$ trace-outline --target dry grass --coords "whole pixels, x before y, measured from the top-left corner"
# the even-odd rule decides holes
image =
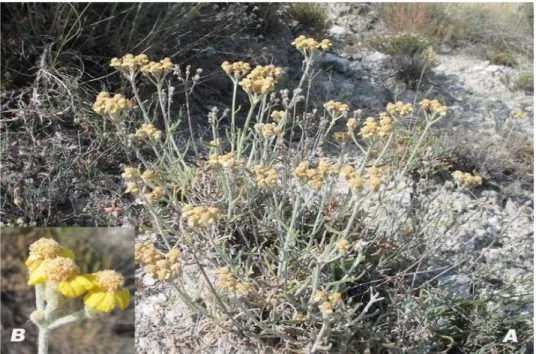
[[[526,56],[532,57],[533,40],[533,26],[530,15],[532,12],[530,7],[522,3],[408,3],[404,4],[388,4],[380,6],[380,15],[388,28],[395,32],[402,32],[406,31],[418,33],[446,44],[457,47],[464,46],[468,44],[479,44],[500,51],[508,50],[515,53],[521,53]]]

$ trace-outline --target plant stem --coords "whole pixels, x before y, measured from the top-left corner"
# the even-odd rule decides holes
[[[417,143],[412,152],[404,169],[401,174],[401,177],[405,175],[409,169],[416,155],[418,150],[430,128],[433,123],[432,122],[428,123],[427,123]]]
[[[39,328],[38,343],[38,354],[48,354],[49,341],[50,335],[50,330],[46,328],[41,327]]]
[[[237,80],[233,80],[233,96],[232,100],[231,117],[231,151],[234,151],[235,147],[236,123],[235,122],[236,106],[236,102],[237,88],[238,84]]]
[[[47,328],[49,330],[71,323],[85,319],[86,319],[86,315],[84,310],[77,312],[58,319],[49,325]]]

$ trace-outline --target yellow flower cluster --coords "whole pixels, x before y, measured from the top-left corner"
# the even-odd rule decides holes
[[[350,138],[350,133],[348,132],[336,132],[333,134],[333,138],[340,144],[348,142],[348,141]]]
[[[376,135],[378,131],[378,124],[374,118],[372,117],[368,117],[365,121],[364,126],[362,127],[360,131],[360,135],[364,138],[368,138],[372,137]]]
[[[237,80],[241,78],[249,73],[251,69],[250,64],[241,61],[232,63],[225,61],[221,66],[225,73],[231,77]]]
[[[242,282],[238,281],[237,277],[230,271],[228,267],[224,267],[216,270],[219,280],[219,285],[222,289],[226,289],[243,295],[248,295],[251,289],[251,285],[246,282]]]
[[[255,132],[256,131],[260,133],[261,133],[263,137],[268,138],[276,136],[281,136],[282,132],[282,129],[278,127],[275,123],[258,123],[254,125]]]
[[[367,174],[364,179],[358,175],[355,169],[351,166],[346,166],[342,167],[340,175],[346,180],[349,187],[356,192],[363,190],[365,184],[365,180],[367,180],[369,184],[371,190],[375,192],[379,190],[382,182],[381,178],[383,174],[382,171],[375,167],[372,167],[367,170]]]
[[[324,104],[324,107],[332,117],[339,117],[349,111],[349,105],[344,103],[332,100],[330,100]]]
[[[364,138],[370,138],[376,136],[384,137],[392,132],[392,125],[393,121],[387,112],[382,112],[380,116],[379,124],[373,117],[368,117],[365,121],[364,125],[360,131],[360,135]]]
[[[93,110],[98,114],[104,116],[109,116],[113,120],[119,120],[124,117],[124,114],[132,108],[131,102],[124,97],[124,96],[120,94],[116,94],[113,96],[106,92],[99,93],[93,106]]]
[[[238,167],[238,162],[236,158],[236,154],[235,152],[231,152],[223,155],[213,154],[211,154],[209,158],[209,163],[212,165],[219,165],[225,168],[232,169],[234,169]]]
[[[320,303],[318,306],[322,313],[328,315],[334,313],[334,308],[341,307],[343,304],[342,295],[338,292],[333,292],[328,295],[323,291],[317,291],[312,298],[315,303]]]
[[[146,263],[144,268],[147,274],[156,279],[163,281],[167,281],[174,278],[180,274],[181,267],[180,256],[180,252],[177,248],[173,248],[166,254],[164,258],[158,259],[150,263]]]
[[[383,174],[381,170],[375,167],[372,167],[367,170],[367,174],[366,177],[368,180],[370,187],[370,188],[373,192],[377,192],[381,186],[382,180],[381,178]]]
[[[216,220],[220,217],[220,211],[217,207],[195,206],[186,204],[182,210],[183,218],[187,219],[188,225],[194,228],[205,228],[209,227],[214,224]]]
[[[348,129],[348,132],[352,132],[353,131],[357,128],[358,124],[358,122],[356,118],[351,118],[347,121],[346,125]]]
[[[331,175],[338,175],[340,171],[340,164],[330,164],[326,159],[322,159],[316,169],[313,168],[309,168],[309,163],[305,161],[299,163],[294,172],[294,176],[296,180],[301,181],[306,181],[313,189],[320,190],[326,181],[326,178]]]
[[[256,174],[257,185],[261,188],[265,188],[272,187],[276,185],[278,180],[278,176],[277,172],[273,169],[269,169],[260,165],[254,166],[254,170]]]
[[[528,117],[527,113],[521,109],[519,108],[515,108],[511,115],[513,119],[514,118],[519,119],[524,119]]]
[[[324,39],[320,42],[318,42],[312,38],[308,38],[303,35],[298,36],[291,44],[299,50],[307,52],[307,51],[312,52],[316,51],[316,49],[328,50],[332,47],[332,43],[328,39]]]
[[[147,203],[151,204],[156,201],[161,200],[165,195],[163,188],[159,187],[155,187],[152,192],[145,195],[144,197]]]
[[[283,72],[282,68],[271,65],[265,66],[257,66],[243,79],[238,83],[242,87],[246,93],[250,94],[259,95],[266,95],[274,90],[275,86],[282,76]]]
[[[146,184],[156,181],[156,175],[155,171],[147,170],[142,173],[141,174],[139,168],[125,167],[122,176],[126,183],[127,189],[126,187],[125,193],[129,193],[135,195],[139,193],[141,187]],[[160,187],[155,187],[153,192],[145,195],[147,202],[152,203],[153,201],[160,200],[164,195],[164,190]]]
[[[87,307],[96,311],[108,313],[112,311],[117,306],[122,310],[126,309],[130,302],[130,293],[128,289],[124,288],[125,281],[123,276],[115,271],[111,270],[104,270],[91,275],[90,279],[93,283],[94,287],[84,296],[84,302]]]
[[[271,117],[274,122],[278,123],[281,121],[285,121],[287,116],[285,111],[274,111],[271,113]]]
[[[340,172],[340,164],[330,164],[328,159],[326,158],[321,158],[318,165],[318,171],[322,174],[326,176],[335,176],[339,174]]]
[[[169,58],[167,57],[157,62],[152,61],[141,67],[140,71],[146,75],[151,75],[157,78],[165,77],[168,74],[174,69],[174,65]]]
[[[336,246],[339,250],[344,251],[349,250],[347,249],[351,246],[350,245],[348,241],[349,240],[343,239],[336,243]]]
[[[377,133],[380,136],[385,136],[391,133],[392,129],[392,125],[393,121],[391,117],[388,113],[384,112],[380,114],[380,124],[379,129]]]
[[[156,175],[155,171],[149,170],[147,170],[143,172],[140,177],[146,183],[154,182],[156,179]]]
[[[457,170],[451,174],[452,176],[458,183],[466,185],[481,185],[482,183],[482,179],[481,177],[476,175],[474,176],[469,173],[465,173],[461,171]]]
[[[134,180],[140,177],[140,172],[138,168],[126,167],[125,166],[124,171],[121,176],[122,176],[122,178],[128,181],[130,180]]]
[[[29,246],[30,253],[26,263],[30,273],[28,284],[33,285],[42,284],[68,298],[77,298],[84,294],[84,302],[87,307],[100,312],[110,312],[118,305],[122,310],[129,306],[130,300],[130,294],[128,290],[123,288],[124,278],[113,270],[106,270],[93,274],[81,275],[79,268],[73,260],[74,256],[73,252],[63,247],[53,239],[41,238]],[[101,274],[114,274],[115,278],[109,277],[108,281],[102,279]],[[114,283],[114,279],[121,281]]]
[[[411,104],[409,103],[406,104],[401,101],[397,101],[396,103],[389,103],[386,107],[387,112],[393,115],[397,114],[401,116],[405,116],[413,112],[413,108]]]
[[[149,63],[148,55],[142,54],[135,56],[131,54],[128,54],[120,58],[113,58],[110,63],[110,66],[118,70],[126,72],[135,73],[142,67]]]
[[[344,166],[341,170],[341,176],[347,181],[349,188],[357,192],[362,190],[364,186],[364,182],[362,178],[358,175],[355,169],[351,166],[346,165],[348,166]]]
[[[155,128],[153,124],[148,124],[144,123],[136,132],[135,136],[140,139],[147,138],[155,140],[160,140],[162,136],[162,131],[159,130]]]
[[[441,103],[437,100],[432,100],[424,99],[419,103],[422,109],[426,111],[437,113],[441,116],[443,117],[447,115],[448,111],[448,107],[446,106],[441,105]]]
[[[160,260],[162,257],[156,249],[151,241],[147,241],[140,243],[135,244],[135,262],[143,265],[152,264],[156,263],[156,261]]]

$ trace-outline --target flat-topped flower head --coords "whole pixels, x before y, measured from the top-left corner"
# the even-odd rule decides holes
[[[160,259],[151,264],[145,265],[145,271],[154,278],[159,280],[166,281],[170,280],[179,275],[181,268],[180,256],[181,254],[178,248],[173,248],[166,254],[164,259]]]
[[[93,310],[106,313],[111,312],[115,307],[119,307],[122,310],[126,309],[130,302],[130,293],[128,289],[124,288],[125,281],[123,276],[115,271],[111,270],[104,270],[91,275],[90,279],[93,283],[95,287],[86,294],[84,298],[84,302],[87,307]]]
[[[261,165],[255,165],[254,169],[256,176],[257,185],[261,188],[267,188],[272,187],[276,185],[278,180],[278,174],[274,169],[270,169],[265,167]]]
[[[468,186],[477,185],[481,185],[482,183],[482,179],[480,176],[474,175],[457,170],[450,175],[460,184]]]
[[[141,243],[137,243],[135,246],[135,262],[142,264],[154,264],[158,260],[163,257],[159,254],[154,245],[151,241],[146,241]]]
[[[52,239],[48,238],[41,238],[33,243],[29,246],[30,254],[39,257],[43,259],[51,259],[57,257],[61,254],[63,248],[59,243]]]
[[[274,122],[278,123],[281,121],[285,121],[287,116],[286,112],[284,111],[274,111],[271,113],[271,117]]]
[[[28,258],[25,262],[30,272],[30,278],[28,284],[33,285],[45,282],[46,280],[46,274],[47,264],[49,261],[58,257],[74,258],[74,255],[72,251],[63,247],[53,239],[46,238],[42,238],[29,245],[30,253]]]
[[[446,116],[448,112],[449,111],[447,106],[441,105],[441,104],[438,100],[434,100],[424,99],[419,103],[422,109],[428,112],[436,113],[438,114],[442,117]]]
[[[365,121],[364,125],[361,129],[359,134],[364,138],[370,138],[376,135],[377,135],[378,129],[378,124],[374,118],[372,117],[368,117]]]
[[[248,74],[251,70],[250,64],[241,61],[232,63],[225,61],[221,66],[225,73],[232,78],[237,80]]]
[[[150,204],[156,201],[158,201],[162,199],[165,195],[163,188],[159,187],[155,187],[152,192],[145,195],[145,198],[146,202]]]
[[[350,138],[350,134],[347,132],[336,132],[333,134],[333,138],[340,144],[347,143]]]
[[[409,103],[405,103],[401,101],[397,101],[396,103],[389,103],[386,108],[387,112],[393,115],[398,115],[403,117],[408,115],[413,112],[413,108],[411,104]]]
[[[267,95],[273,91],[277,83],[281,78],[284,72],[282,68],[271,65],[265,66],[257,66],[243,79],[238,83],[246,93],[256,96],[263,96]]]
[[[141,128],[138,129],[135,134],[136,138],[140,139],[144,139],[147,138],[151,140],[160,140],[162,136],[162,131],[161,131],[156,128],[155,128],[153,124],[142,124]]]
[[[130,78],[134,78],[141,68],[149,63],[149,58],[144,54],[140,54],[135,56],[131,54],[126,54],[125,56],[118,58],[113,58],[110,63],[110,66],[120,71],[126,76]]]
[[[358,122],[356,118],[355,117],[353,118],[349,118],[346,124],[347,127],[349,132],[350,132],[354,131],[357,127],[358,126]]]
[[[239,163],[237,159],[236,158],[236,154],[235,152],[231,152],[223,155],[213,154],[212,153],[209,157],[209,163],[212,165],[218,165],[226,169],[234,170],[234,169],[238,168]]]
[[[349,110],[349,105],[344,103],[332,100],[330,100],[324,104],[324,107],[332,117],[333,118],[338,118],[346,114]]]
[[[282,129],[278,127],[275,123],[258,123],[254,125],[254,127],[255,131],[261,133],[264,138],[268,138],[276,136],[281,136],[282,134]]]
[[[333,308],[331,303],[332,302],[326,301],[319,305],[319,308],[323,314],[328,315],[333,313]]]
[[[136,179],[140,177],[140,172],[138,168],[126,167],[125,166],[124,171],[121,176],[126,180],[132,180]]]
[[[79,268],[71,258],[58,257],[57,258],[50,260],[47,264],[46,274],[47,282],[51,287],[56,288],[65,296],[71,298],[75,298],[80,296],[94,287],[94,284],[85,276],[79,274],[80,272]]]
[[[350,245],[348,241],[349,240],[343,239],[336,243],[336,246],[338,249],[343,251],[348,249],[350,246]]]
[[[140,70],[143,74],[147,76],[151,76],[158,80],[162,79],[174,70],[174,65],[169,58],[166,57],[158,62],[151,61],[141,67]]]
[[[298,36],[291,44],[297,48],[300,51],[307,57],[315,53],[318,49],[327,50],[332,47],[332,43],[329,39],[324,39],[320,42],[319,42],[312,38],[308,38],[303,35]]]
[[[93,107],[94,112],[100,115],[112,119],[110,120],[118,121],[122,120],[127,112],[132,108],[132,103],[121,94],[116,94],[112,96],[109,92],[101,92],[97,97]]]
[[[187,219],[188,225],[194,228],[206,228],[212,226],[216,221],[220,217],[221,213],[219,209],[214,207],[200,206],[193,206],[186,204],[183,208],[183,218]]]

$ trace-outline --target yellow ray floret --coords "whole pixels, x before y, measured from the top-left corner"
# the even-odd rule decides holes
[[[118,273],[112,270],[104,270],[88,277],[93,283],[95,287],[86,294],[84,298],[84,302],[87,307],[93,310],[106,313],[111,312],[116,306],[123,310],[127,308],[130,303],[130,294],[129,290],[124,288],[124,277]]]

